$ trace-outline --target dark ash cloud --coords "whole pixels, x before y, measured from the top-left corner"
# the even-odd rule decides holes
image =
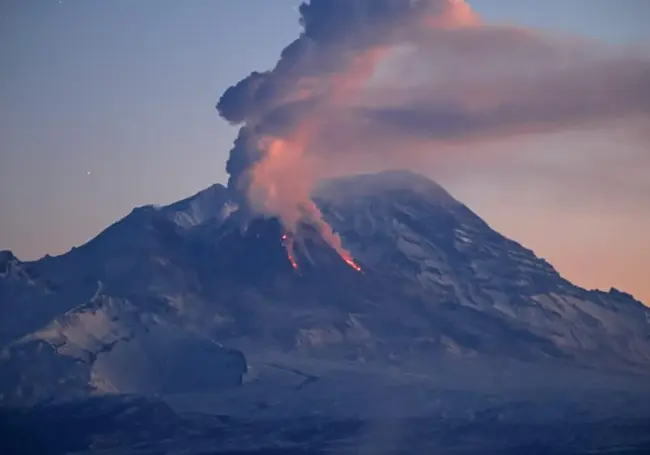
[[[353,161],[401,160],[402,167],[424,154],[436,155],[439,144],[509,137],[533,133],[549,133],[602,126],[612,122],[650,125],[650,57],[608,48],[587,40],[554,36],[522,28],[482,24],[463,0],[311,0],[300,5],[302,34],[284,49],[275,68],[265,72],[255,72],[225,91],[216,106],[222,118],[242,127],[228,159],[229,187],[238,191],[258,211],[295,220],[308,204],[310,181],[326,174],[333,163]],[[648,135],[638,135],[639,140],[647,141]]]

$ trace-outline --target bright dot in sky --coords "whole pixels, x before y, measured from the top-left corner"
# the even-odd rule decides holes
[[[91,171],[87,171],[87,175],[91,175]]]

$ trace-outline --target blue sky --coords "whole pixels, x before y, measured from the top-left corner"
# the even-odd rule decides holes
[[[136,206],[152,203],[170,203],[226,178],[224,163],[236,131],[220,119],[213,107],[224,89],[252,71],[271,68],[283,47],[298,35],[296,0],[193,0],[184,2],[164,0],[3,0],[0,7],[0,249],[13,249],[21,258],[34,259],[47,253],[58,254],[86,241]],[[470,4],[485,19],[592,37],[610,43],[650,46],[650,2],[643,0],[520,0],[514,1],[470,0]],[[581,222],[587,227],[601,211],[574,216],[575,229],[562,239],[559,224],[553,241],[512,214],[529,214],[525,219],[543,223],[549,216],[562,217],[564,225],[568,211],[559,213],[553,196],[513,192],[519,183],[515,175],[505,183],[497,176],[484,175],[481,179],[442,176],[443,184],[498,229],[531,247],[569,273],[578,265],[563,264],[560,252],[580,239]],[[635,286],[607,268],[607,278],[595,272],[578,284],[606,286],[609,275],[614,286]],[[625,229],[627,225],[615,224],[603,236]],[[558,149],[581,146],[567,139]],[[499,202],[508,194],[508,210]],[[591,256],[579,257],[586,264],[593,262]],[[560,153],[554,164],[563,165]],[[589,242],[579,248],[591,249]],[[601,235],[592,241],[602,243]]]
[[[650,31],[648,25],[650,14],[650,2],[643,0],[536,0],[497,1],[493,0],[470,0],[469,2],[480,15],[487,20],[501,21],[553,31],[591,37],[608,42],[620,44],[650,43]]]

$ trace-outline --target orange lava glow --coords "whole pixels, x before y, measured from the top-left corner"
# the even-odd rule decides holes
[[[288,258],[290,262],[292,267],[294,270],[298,270],[298,265],[291,253],[288,253]]]
[[[287,234],[283,234],[282,237],[283,244],[285,248],[287,253],[287,257],[291,265],[294,270],[298,270],[298,264],[296,260],[294,255],[293,242],[293,238],[290,238]]]
[[[352,268],[356,271],[358,272],[362,272],[362,270],[360,266],[359,265],[355,263],[353,259],[348,257],[342,256],[343,260]]]

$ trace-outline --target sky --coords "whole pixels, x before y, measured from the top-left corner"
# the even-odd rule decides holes
[[[168,0],[51,0],[4,0],[0,8],[0,249],[10,249],[23,259],[35,259],[46,254],[60,254],[83,243],[139,205],[170,203],[226,179],[225,162],[238,130],[219,117],[214,107],[224,90],[253,71],[273,68],[283,48],[299,35],[297,0],[194,0],[188,3]],[[419,163],[418,170],[434,178],[500,232],[522,243],[549,261],[569,279],[586,288],[618,287],[650,303],[650,170],[647,141],[626,142],[626,129],[613,127],[609,130],[535,135],[495,144],[477,144],[476,149],[495,148],[494,154],[468,154],[450,163]],[[485,21],[509,24],[595,39],[605,44],[650,49],[650,3],[645,0],[520,0],[516,1],[470,0],[470,5]]]

